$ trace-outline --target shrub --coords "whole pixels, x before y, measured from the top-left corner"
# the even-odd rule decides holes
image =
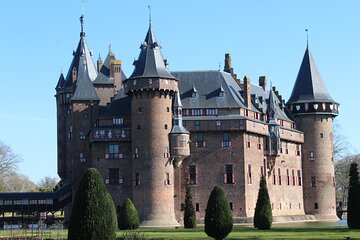
[[[216,186],[212,191],[208,200],[205,217],[205,233],[209,236],[217,240],[220,240],[224,238],[232,231],[233,223],[232,214],[230,208],[228,199],[225,193],[221,187]]]
[[[111,212],[106,190],[101,174],[95,168],[91,168],[86,171],[81,180],[76,193],[71,215],[68,233],[68,239],[71,240],[75,239],[78,240],[98,239],[111,240],[115,239],[115,231],[109,222],[110,217],[109,214]]]
[[[270,200],[266,184],[266,180],[265,176],[262,176],[260,180],[260,185],[256,205],[254,217],[254,227],[260,229],[264,230],[265,229],[270,229],[272,224],[272,211],[270,203]]]
[[[348,206],[347,219],[348,227],[354,229],[360,229],[360,185],[358,168],[358,164],[354,162],[350,165],[349,178],[348,199]]]
[[[185,207],[184,212],[184,228],[196,228],[196,215],[194,207],[192,201],[192,195],[190,186],[189,185],[187,181],[186,186]]]
[[[134,229],[138,228],[140,224],[140,223],[137,211],[131,200],[127,198],[122,205],[120,212],[118,221],[119,225],[120,230]]]
[[[107,215],[109,216],[109,224],[110,224],[112,229],[114,229],[114,234],[118,228],[118,224],[116,210],[115,205],[111,196],[108,192],[107,194],[107,199],[109,206],[108,208],[109,212]]]

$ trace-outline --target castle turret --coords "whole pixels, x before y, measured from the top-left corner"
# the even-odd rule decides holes
[[[302,148],[302,152],[304,204],[304,209],[307,214],[313,214],[319,219],[337,219],[336,214],[335,181],[333,155],[333,118],[338,115],[338,108],[339,104],[332,99],[327,90],[307,45],[305,53],[291,96],[287,104],[295,119],[298,128],[304,132],[304,143]]]
[[[132,74],[124,83],[125,91],[131,98],[132,147],[133,153],[132,170],[133,184],[132,197],[139,214],[142,226],[163,226],[180,225],[175,219],[174,206],[174,168],[170,156],[169,132],[172,126],[172,113],[171,109],[174,96],[178,89],[178,80],[172,76],[166,67],[164,61],[159,45],[152,30],[150,25],[144,41],[140,47],[140,53],[138,58],[134,63],[135,68]]]
[[[176,92],[174,100],[173,109],[173,125],[170,134],[171,157],[172,158],[175,166],[179,167],[184,159],[190,156],[190,148],[189,144],[190,140],[190,135],[189,131],[185,129],[182,123],[182,106],[179,92]]]

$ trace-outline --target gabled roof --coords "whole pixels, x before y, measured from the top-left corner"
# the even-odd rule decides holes
[[[67,74],[65,79],[65,83],[64,87],[67,87],[72,86],[72,72],[74,68],[74,66],[79,73],[79,69],[81,64],[80,59],[81,56],[84,56],[87,63],[87,70],[89,77],[91,81],[94,81],[97,75],[97,72],[95,66],[93,62],[92,57],[85,39],[85,33],[83,29],[84,22],[83,21],[83,14],[80,19],[81,23],[81,27],[80,38],[76,51],[73,52],[73,59],[70,66]]]
[[[154,34],[150,25],[143,44],[141,44],[140,49],[140,53],[138,59],[134,61],[133,66],[134,64],[135,68],[132,74],[128,79],[137,78],[150,78],[152,77],[157,78],[176,79],[170,73],[165,65],[163,56],[162,54],[160,45],[157,42]]]
[[[85,101],[89,100],[93,100],[95,101],[100,100],[92,83],[90,77],[88,73],[88,64],[86,61],[86,57],[81,55],[80,60],[78,75],[78,78],[75,92],[72,98],[72,100]]]
[[[296,80],[292,93],[287,103],[314,102],[334,102],[327,90],[327,89],[321,77],[320,73],[317,68],[314,60],[308,46],[307,46]]]

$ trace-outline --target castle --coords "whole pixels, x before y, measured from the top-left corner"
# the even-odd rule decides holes
[[[204,71],[170,72],[150,23],[137,60],[132,64],[136,67],[130,77],[126,77],[121,68],[122,64],[110,49],[104,61],[99,58],[95,67],[85,38],[84,17],[81,16],[80,39],[66,77],[61,74],[56,87],[57,119],[58,173],[66,183],[71,183],[76,188],[85,170],[91,167],[97,168],[104,178],[104,182],[116,205],[120,206],[126,198],[131,198],[138,211],[142,226],[178,225],[183,216],[185,184],[190,184],[193,195],[193,200],[198,218],[204,218],[207,201],[214,186],[221,186],[228,195],[234,218],[251,218],[254,213],[261,174],[266,176],[274,216],[312,215],[319,219],[336,219],[332,121],[338,114],[338,103],[332,99],[328,92],[307,46],[290,98],[286,103],[275,87],[269,87],[265,76],[260,76],[258,85],[251,83],[249,76],[239,80],[232,67],[230,54],[225,54],[224,71]],[[67,216],[71,208],[71,204],[66,210]]]

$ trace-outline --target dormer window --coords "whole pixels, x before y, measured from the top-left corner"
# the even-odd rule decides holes
[[[196,98],[197,96],[197,92],[192,92],[192,98]]]

